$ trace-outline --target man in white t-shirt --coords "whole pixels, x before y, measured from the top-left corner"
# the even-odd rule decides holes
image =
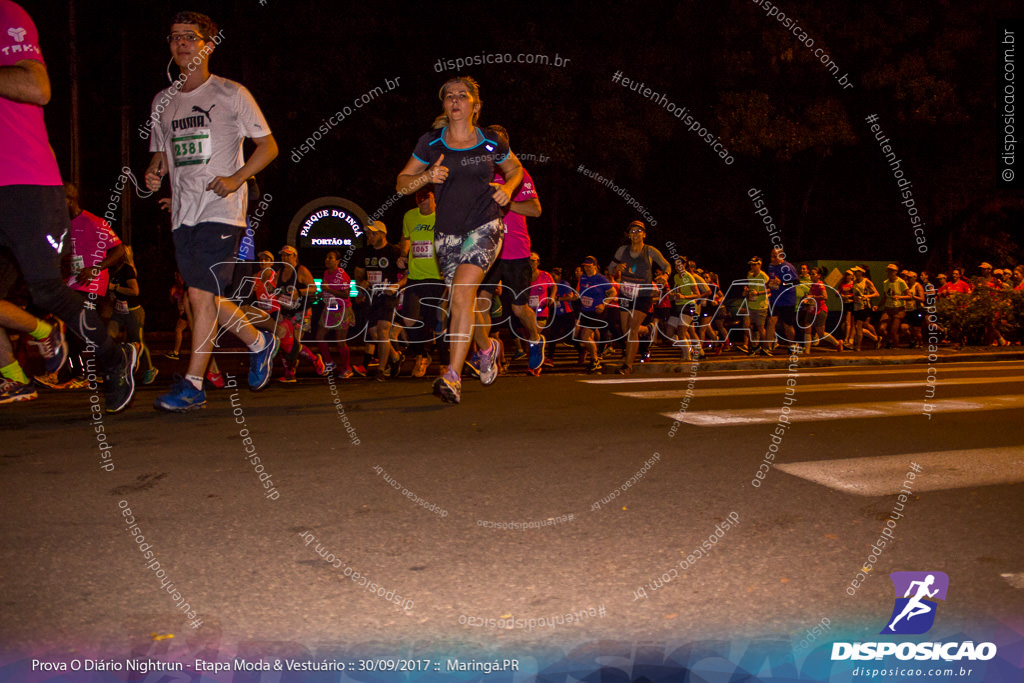
[[[262,114],[246,87],[209,73],[209,55],[222,40],[215,23],[206,15],[184,11],[174,17],[168,39],[172,56],[182,75],[153,99],[150,150],[154,154],[145,176],[148,189],[158,191],[164,175],[170,173],[172,193],[172,227],[178,268],[187,284],[194,317],[189,374],[155,401],[155,408],[182,413],[205,405],[206,397],[201,384],[217,335],[218,323],[233,332],[250,350],[249,388],[260,391],[268,382],[278,341],[272,333],[252,327],[231,300],[222,296],[232,281],[234,259],[246,221],[245,210],[247,199],[246,180],[266,167],[277,155],[278,147]],[[243,139],[251,138],[256,148],[247,161],[243,157]]]

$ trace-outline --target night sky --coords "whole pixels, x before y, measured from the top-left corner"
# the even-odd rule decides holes
[[[1021,261],[1022,192],[1000,187],[997,176],[1001,129],[1001,19],[1010,19],[1017,2],[787,2],[783,9],[815,44],[810,48],[755,1],[596,4],[547,6],[440,3],[404,5],[268,0],[174,4],[162,1],[142,3],[75,3],[79,60],[81,171],[85,207],[100,215],[124,162],[141,177],[149,160],[148,144],[137,133],[158,90],[167,86],[167,32],[172,14],[185,8],[208,13],[219,23],[225,37],[211,59],[212,72],[241,82],[254,93],[280,146],[280,156],[257,180],[274,199],[256,240],[258,248],[280,248],[295,210],[320,195],[342,195],[372,213],[393,194],[396,175],[440,109],[436,91],[447,78],[464,72],[481,82],[481,124],[502,123],[535,180],[545,213],[529,227],[545,264],[572,267],[587,253],[607,262],[637,210],[617,194],[578,170],[581,165],[612,180],[645,207],[652,221],[647,240],[667,253],[667,242],[728,280],[742,276],[749,256],[766,256],[771,244],[747,192],[760,188],[792,262],[820,259],[896,260],[911,268],[973,267],[982,260],[1009,267]],[[24,3],[37,22],[54,89],[45,116],[64,175],[71,176],[69,9],[67,3]],[[131,240],[152,284],[161,290],[169,286],[173,265],[167,222],[150,199],[131,203]],[[896,181],[865,118],[874,114],[910,182],[929,251],[921,253]],[[390,82],[399,84],[345,118],[296,163],[291,153],[327,118],[370,90]],[[507,53],[547,56],[546,64],[484,64],[449,70],[443,60]],[[664,101],[698,121],[734,160],[728,166]],[[616,71],[666,97],[657,102],[612,81]],[[383,214],[392,240],[397,240],[408,198]],[[840,69],[834,76],[811,52],[822,47]],[[121,152],[123,107],[128,116],[128,159]],[[123,215],[114,230],[125,232]]]

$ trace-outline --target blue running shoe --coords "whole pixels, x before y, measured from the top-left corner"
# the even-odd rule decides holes
[[[541,336],[539,342],[529,342],[529,351],[528,368],[531,370],[538,370],[542,367],[545,358],[544,354],[545,338]]]
[[[169,392],[158,397],[154,402],[154,407],[159,410],[170,412],[184,413],[204,407],[206,403],[206,394],[204,390],[195,388],[190,381],[178,375]]]
[[[250,352],[250,371],[248,377],[249,388],[253,391],[260,391],[267,385],[272,375],[273,361],[279,346],[279,341],[273,333],[265,330],[260,330],[265,342],[264,349],[258,352]]]
[[[481,358],[481,354],[478,352],[474,352],[464,363],[464,369],[467,370],[472,377],[476,378],[480,378]]]
[[[488,354],[480,354],[479,376],[481,383],[485,386],[492,384],[498,375],[499,369],[499,359],[503,351],[502,341],[492,338]]]

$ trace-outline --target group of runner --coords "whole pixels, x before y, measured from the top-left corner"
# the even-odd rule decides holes
[[[545,362],[545,329],[576,344],[590,371],[601,370],[601,343],[615,330],[625,342],[620,373],[629,374],[660,331],[689,357],[701,358],[708,335],[727,341],[728,331],[722,319],[700,326],[701,312],[721,303],[721,289],[713,278],[702,278],[684,256],[669,263],[657,248],[645,243],[645,225],[634,220],[603,275],[594,256],[582,261],[574,287],[543,272],[532,249],[525,219],[542,215],[534,182],[510,148],[509,133],[500,126],[478,126],[482,103],[479,85],[466,75],[447,80],[438,92],[443,109],[397,176],[397,192],[415,197],[417,208],[406,213],[400,243],[389,245],[383,222],[369,225],[350,280],[338,251],[326,254],[322,292],[290,244],[274,255],[264,251],[246,280],[253,285],[245,297],[224,295],[238,290],[237,257],[246,222],[247,181],[273,161],[279,151],[266,119],[246,87],[210,73],[209,58],[220,38],[216,24],[206,15],[185,11],[173,17],[167,42],[182,76],[154,98],[149,124],[151,160],[144,177],[147,188],[156,192],[169,174],[171,226],[180,281],[172,292],[179,309],[173,358],[178,356],[184,326],[193,328],[188,370],[153,402],[160,411],[186,412],[205,405],[204,377],[217,385],[212,350],[227,330],[250,350],[249,388],[259,392],[269,382],[278,348],[282,349],[283,379],[292,382],[300,359],[308,359],[317,375],[340,370],[342,378],[366,369],[352,363],[344,339],[354,320],[352,291],[367,293],[367,338],[378,359],[377,379],[395,375],[406,358],[394,344],[400,330],[414,355],[413,376],[423,376],[431,362],[434,341],[442,337],[443,370],[433,384],[434,393],[449,404],[461,402],[463,367],[468,367],[486,386],[496,379],[505,348],[490,323],[504,289],[516,322],[515,342],[526,341],[529,374],[539,374]],[[0,396],[23,401],[33,391],[2,328],[23,332],[38,342],[50,375],[70,357],[64,329],[94,353],[103,371],[107,411],[122,411],[134,396],[134,372],[140,352],[147,361],[143,382],[152,382],[157,373],[143,342],[143,314],[132,255],[102,221],[78,208],[74,188],[64,189],[43,125],[42,107],[49,99],[49,81],[32,20],[13,0],[0,0],[3,40],[18,40],[18,50],[4,48],[0,73],[0,194],[5,210],[0,217],[0,297],[5,297],[20,271],[38,311],[54,314],[57,324],[37,318],[7,300],[0,300]],[[853,309],[842,342],[825,332],[825,272],[809,272],[801,294],[802,277],[776,249],[765,273],[758,258],[751,259],[746,291],[745,351],[767,354],[777,338],[806,349],[813,338],[860,348],[874,287],[859,268],[849,270],[843,296]],[[903,320],[921,309],[921,283],[903,280],[894,270],[884,286],[882,326],[889,344],[896,344]],[[60,257],[81,216],[94,230],[93,244],[72,247],[72,288],[61,280]],[[127,343],[115,343],[91,300],[107,290],[106,270],[118,266],[110,280],[116,308],[112,332],[127,331]],[[310,298],[324,296],[315,349],[303,343]],[[255,150],[245,159],[242,144],[249,137]],[[103,240],[108,249],[90,248]]]

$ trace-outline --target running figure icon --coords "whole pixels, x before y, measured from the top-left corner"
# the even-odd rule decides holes
[[[931,629],[937,612],[938,600],[945,600],[949,582],[948,576],[944,572],[928,571],[926,572],[895,572],[890,575],[897,596],[888,625],[880,633],[885,634],[922,634]]]
[[[923,597],[933,597],[939,592],[937,587],[935,590],[929,591],[929,587],[934,583],[935,579],[934,575],[930,574],[922,581],[911,582],[910,586],[903,597],[908,598],[916,585],[917,587],[917,593],[911,598],[902,611],[887,627],[891,630],[895,630],[895,624],[905,617],[908,621],[915,616],[928,613],[934,611],[934,607],[922,602]]]

